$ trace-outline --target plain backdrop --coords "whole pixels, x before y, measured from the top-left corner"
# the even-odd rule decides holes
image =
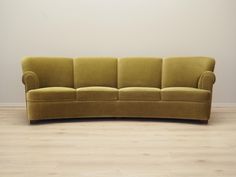
[[[132,56],[156,56],[160,57],[175,56],[209,56],[216,59],[216,65],[215,72],[217,77],[217,81],[214,87],[213,103],[236,103],[236,0],[0,0],[0,104],[15,104],[24,102],[24,88],[21,82],[21,66],[20,61],[25,56],[64,56],[68,57],[87,56],[113,56],[117,57]]]

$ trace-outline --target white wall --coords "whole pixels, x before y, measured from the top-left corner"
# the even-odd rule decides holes
[[[214,90],[214,102],[221,103],[236,103],[236,0],[0,0],[0,103],[15,103],[24,101],[24,95],[23,86],[21,82],[21,68],[20,61],[23,56],[66,56],[70,57],[81,56],[170,56],[199,55],[216,57],[216,68],[217,82]]]

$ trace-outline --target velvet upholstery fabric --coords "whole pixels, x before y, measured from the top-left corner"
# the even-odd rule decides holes
[[[95,117],[115,117],[116,114],[117,116],[117,106],[118,106],[116,101],[65,101],[61,102],[60,101],[56,102],[27,102],[27,104],[28,112],[27,110],[29,120],[34,120],[51,119],[66,118]]]
[[[140,57],[131,57],[127,58],[122,58],[118,59],[118,86],[119,88],[128,87],[155,87],[160,88],[161,86],[161,77],[162,63],[162,59],[160,58]]]
[[[46,88],[33,89],[27,92],[27,100],[30,101],[75,101],[76,99],[76,91],[74,88],[60,87],[44,87]]]
[[[123,88],[119,89],[119,100],[125,100],[142,101],[152,101],[157,100],[155,101],[161,100],[160,88],[146,87],[125,87],[127,88]]]
[[[212,91],[213,85],[214,84],[216,79],[215,74],[211,71],[206,71],[202,73],[199,79],[198,83],[198,87],[199,89],[203,89],[207,90]]]
[[[201,75],[204,71],[212,71],[214,70],[215,60],[211,58],[201,57],[173,57],[171,58],[165,58],[163,61],[162,83],[162,88],[169,87],[192,87],[197,88],[198,86],[198,81]]]
[[[128,117],[173,118],[207,120],[210,118],[212,91],[215,80],[215,75],[213,72],[215,63],[214,59],[203,57],[179,57],[163,59],[158,58],[138,57],[117,59],[100,57],[94,58],[75,58],[77,59],[54,57],[28,57],[22,61],[22,67],[23,73],[22,80],[25,85],[25,89],[28,120],[89,117]]]
[[[98,87],[83,87],[79,88],[76,90],[77,94],[77,100],[82,101],[82,100],[87,101],[107,101],[118,100],[118,90],[117,88],[107,87],[100,87],[96,86]]]
[[[82,57],[74,59],[74,68],[75,84],[75,88],[81,87],[98,86],[113,87],[117,87],[117,59],[115,58],[107,58],[103,57],[99,58],[91,58],[93,57],[87,58],[83,58]]]
[[[26,92],[30,90],[39,88],[39,81],[38,77],[34,72],[30,71],[25,71],[22,76],[22,82],[23,82],[25,86],[25,90]]]
[[[179,118],[184,119],[203,120],[208,120],[210,115],[210,106],[209,102],[198,102],[176,101],[125,101],[119,102],[118,111],[118,115],[121,117],[129,117],[160,118]]]
[[[61,102],[27,102],[28,112],[27,110],[29,120],[54,119],[62,118],[99,117],[126,117],[159,118],[176,118],[187,119],[204,120],[208,120],[210,115],[210,106],[209,102],[195,102],[173,101],[66,101]]]
[[[23,58],[22,65],[23,72],[29,71],[33,72],[37,75],[39,82],[39,86],[40,88],[45,87],[74,87],[73,70],[73,59],[69,58],[53,57],[28,57],[24,59]]]
[[[211,97],[211,92],[207,90],[200,89],[187,87],[169,87],[167,88],[163,88],[161,91],[161,100],[168,101],[192,101],[194,102],[209,101]]]

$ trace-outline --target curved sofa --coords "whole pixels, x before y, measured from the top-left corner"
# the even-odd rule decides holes
[[[26,101],[28,118],[31,122],[35,120],[49,119],[68,118],[97,117],[126,117],[159,118],[168,118],[191,119],[199,120],[206,123],[210,117],[213,85],[215,81],[215,76],[213,72],[215,63],[215,59],[204,57],[186,57],[156,58],[147,57],[119,58],[98,57],[96,58],[86,58],[82,57],[73,59],[71,58],[47,57],[29,57],[22,60],[23,75],[22,79],[25,86]]]

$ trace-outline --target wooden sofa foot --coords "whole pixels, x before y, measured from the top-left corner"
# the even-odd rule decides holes
[[[202,124],[206,124],[207,125],[208,124],[208,120],[200,120],[201,125]]]
[[[29,120],[29,124],[32,125],[37,123],[39,121],[35,120]]]

